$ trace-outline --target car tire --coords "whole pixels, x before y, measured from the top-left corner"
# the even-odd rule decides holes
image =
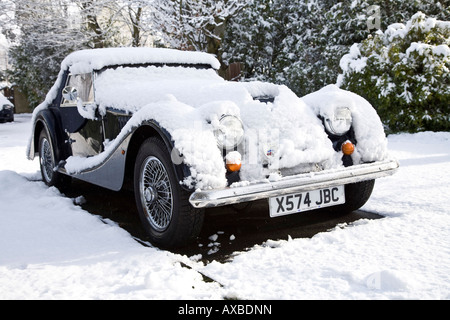
[[[47,186],[54,186],[60,189],[66,189],[70,185],[71,179],[70,177],[55,171],[54,170],[57,161],[53,147],[52,143],[46,130],[45,129],[41,131],[39,138],[39,160],[42,179]]]
[[[361,182],[350,184],[345,185],[345,196],[346,200],[345,204],[340,205],[332,208],[333,211],[346,214],[359,209],[368,201],[372,193],[375,184],[375,180],[368,180]]]
[[[190,193],[182,189],[180,183],[176,177],[173,165],[171,161],[170,155],[164,143],[159,139],[153,137],[146,140],[141,146],[135,161],[134,176],[134,190],[136,203],[141,221],[150,239],[151,243],[157,246],[165,248],[173,248],[183,246],[194,240],[198,235],[202,227],[204,216],[204,210],[195,209],[189,202],[189,197]]]

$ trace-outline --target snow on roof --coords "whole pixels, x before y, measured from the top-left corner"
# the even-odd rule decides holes
[[[94,70],[99,70],[107,66],[130,64],[163,63],[186,64],[202,64],[211,65],[212,68],[217,69],[220,67],[220,63],[213,55],[202,52],[184,51],[162,48],[152,48],[140,47],[138,48],[123,47],[119,48],[113,48],[91,49],[76,51],[67,56],[62,63],[62,69],[69,67],[71,72],[75,74],[88,73]]]

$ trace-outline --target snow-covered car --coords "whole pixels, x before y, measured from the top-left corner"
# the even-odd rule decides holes
[[[43,181],[50,186],[62,186],[73,177],[116,191],[128,186],[133,189],[140,218],[153,244],[164,247],[182,246],[196,237],[202,226],[205,208],[243,203],[264,199],[268,200],[270,216],[275,217],[326,207],[342,212],[358,209],[369,199],[376,178],[394,174],[399,164],[388,156],[386,139],[380,119],[370,104],[361,97],[333,86],[328,86],[301,99],[285,86],[259,82],[231,82],[223,80],[216,71],[221,66],[215,57],[205,53],[146,48],[111,48],[78,51],[71,54],[64,60],[56,82],[41,105],[33,111],[33,128],[28,151],[29,160],[39,155]]]
[[[14,121],[14,106],[4,95],[0,93],[0,122],[10,122]]]

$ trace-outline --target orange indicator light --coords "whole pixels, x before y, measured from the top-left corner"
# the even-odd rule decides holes
[[[241,168],[241,163],[227,163],[226,166],[228,170],[232,172],[239,171]]]
[[[344,155],[350,155],[354,152],[355,148],[355,146],[349,141],[347,141],[343,143],[341,149],[342,147],[342,153],[343,151]]]
[[[241,155],[240,153],[236,151],[231,151],[233,152],[228,153],[226,157],[225,156],[226,167],[228,171],[232,172],[236,172],[240,170],[241,168]]]

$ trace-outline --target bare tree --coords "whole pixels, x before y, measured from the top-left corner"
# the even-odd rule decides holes
[[[152,29],[148,17],[152,9],[151,4],[152,1],[144,0],[72,0],[77,6],[79,10],[79,16],[81,17],[80,26],[90,39],[90,47],[94,48],[116,46],[142,46],[148,44],[152,34]]]
[[[32,107],[37,105],[43,98],[57,75],[61,61],[69,53],[75,50],[86,48],[95,48],[117,46],[140,46],[148,43],[152,27],[148,23],[149,9],[147,5],[150,1],[132,0],[1,0],[2,13],[0,20],[3,32],[12,43],[9,53],[13,67],[10,71],[10,79],[15,82],[26,95]]]
[[[247,0],[222,0],[218,1],[208,0],[157,0],[152,1],[154,18],[153,22],[156,29],[160,31],[160,35],[164,43],[168,46],[188,50],[203,51],[214,54],[219,55],[219,49],[227,21],[238,13],[246,4]]]

